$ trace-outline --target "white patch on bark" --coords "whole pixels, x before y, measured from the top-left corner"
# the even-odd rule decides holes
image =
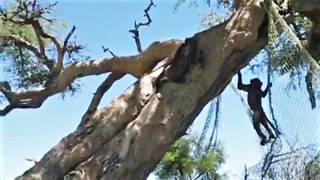
[[[119,153],[119,158],[122,159],[126,158],[130,149],[131,141],[132,143],[133,139],[137,136],[140,131],[140,128],[136,120],[134,120],[127,125],[124,135],[123,141],[121,146],[121,150]],[[163,71],[163,67],[159,67],[161,68],[156,69],[148,75],[144,76],[140,79],[140,85],[141,93],[146,95],[147,96],[151,96],[155,91],[153,84],[153,80],[159,76]],[[142,102],[144,105],[148,102]],[[155,106],[157,105],[155,104],[154,104]]]
[[[129,151],[131,142],[138,133],[140,129],[136,124],[136,121],[132,121],[134,122],[129,123],[125,131],[125,137],[124,137],[120,153],[119,154],[119,158],[121,159],[125,159]]]
[[[76,170],[72,171],[68,174],[65,176],[64,175],[64,180],[85,180],[88,178],[85,178],[85,172],[82,168],[81,170]]]

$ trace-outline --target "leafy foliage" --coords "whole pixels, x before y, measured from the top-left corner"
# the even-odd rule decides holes
[[[161,179],[200,179],[198,178],[207,179],[218,179],[222,177],[217,172],[218,169],[224,161],[223,154],[221,149],[211,149],[207,152],[201,149],[200,156],[196,157],[193,153],[193,150],[196,146],[196,141],[192,139],[181,138],[173,145],[171,149],[167,152],[155,171],[157,176]]]
[[[43,65],[33,60],[35,59],[34,55],[30,52],[22,48],[17,47],[13,42],[7,43],[5,42],[0,44],[1,47],[0,52],[0,60],[4,64],[8,64],[5,68],[6,72],[12,73],[15,78],[16,85],[20,88],[29,88],[36,87],[43,84],[48,78],[49,73],[44,67]],[[23,38],[30,43],[36,43],[36,37],[34,33],[31,26],[25,26],[2,21],[0,31],[0,35],[17,35]]]
[[[0,41],[0,62],[5,73],[10,75],[11,79],[4,79],[17,88],[27,90],[44,86],[51,80],[54,75],[53,69],[50,66],[57,61],[57,48],[54,41],[55,40],[54,36],[48,38],[48,34],[57,34],[57,29],[61,30],[67,27],[65,22],[54,19],[50,17],[52,11],[56,3],[40,3],[39,1],[29,0],[23,1],[17,0],[6,9],[0,9],[0,37],[16,37],[22,40],[22,42],[10,41]],[[62,64],[66,65],[83,60],[89,59],[90,57],[81,55],[81,50],[85,47],[77,44],[75,39],[69,41],[65,48],[66,56]],[[63,98],[66,92],[70,92],[73,94],[79,90],[79,84],[73,83],[62,93]],[[39,48],[41,55],[35,54],[30,48],[26,48],[25,44],[32,46],[35,48]],[[39,60],[39,56],[42,56],[43,60]]]

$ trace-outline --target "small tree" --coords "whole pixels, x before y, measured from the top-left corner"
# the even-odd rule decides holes
[[[223,177],[216,172],[224,161],[222,150],[221,148],[205,150],[200,146],[199,155],[194,155],[193,150],[197,147],[197,143],[193,139],[181,138],[171,147],[155,170],[157,176],[161,179],[187,179],[191,180],[202,179],[206,179],[217,180]]]

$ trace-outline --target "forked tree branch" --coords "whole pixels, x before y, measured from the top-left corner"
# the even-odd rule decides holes
[[[63,48],[62,46],[61,53],[61,59],[58,58],[57,64],[57,68],[59,72],[63,67],[63,60],[65,53],[69,51],[68,48],[68,44],[70,39],[74,32],[75,32],[76,28],[77,27],[73,26],[69,33],[67,35],[64,41]]]
[[[146,50],[139,54],[131,56],[126,56],[107,58],[82,62],[73,63],[65,68],[44,87],[40,89],[21,92],[13,92],[6,87],[4,82],[0,83],[0,90],[5,96],[9,103],[7,107],[0,111],[0,116],[4,116],[13,109],[18,108],[35,108],[40,107],[47,98],[63,91],[75,80],[82,77],[93,75],[99,75],[108,72],[119,74],[130,74],[137,78],[138,78],[151,71],[156,64],[165,58],[171,56],[182,43],[181,41],[175,40],[168,40],[168,41],[152,43]]]
[[[139,27],[149,25],[152,21],[149,14],[151,7],[155,6],[152,0],[148,6],[144,11],[147,18],[147,22],[135,23],[135,28],[129,31],[134,35],[138,50],[141,54],[133,56],[116,57],[109,49],[103,49],[110,52],[113,57],[112,59],[105,58],[101,60],[93,60],[88,62],[76,63],[70,65],[64,69],[63,64],[64,56],[66,52],[70,53],[79,51],[82,47],[75,44],[69,44],[69,41],[76,29],[74,25],[65,38],[62,45],[54,36],[45,31],[40,21],[42,20],[51,22],[53,21],[43,16],[48,13],[55,4],[47,4],[43,8],[38,0],[20,1],[16,9],[9,12],[1,11],[0,18],[5,21],[20,25],[31,25],[37,39],[38,47],[32,44],[21,37],[12,35],[4,37],[0,37],[0,42],[13,42],[16,47],[26,49],[34,54],[38,58],[38,62],[47,66],[51,73],[50,79],[43,88],[21,92],[12,92],[9,84],[9,88],[4,88],[8,83],[0,83],[0,91],[5,97],[10,104],[0,111],[0,116],[4,116],[13,109],[18,108],[35,108],[40,107],[45,100],[49,97],[65,90],[75,79],[91,75],[98,75],[107,72],[111,72],[111,75],[101,84],[92,100],[91,104],[85,116],[97,107],[103,95],[111,86],[115,81],[126,74],[130,74],[138,78],[148,72],[161,60],[171,55],[181,43],[180,41],[167,41],[162,43],[156,42],[149,46],[145,52],[142,51],[139,35]],[[43,39],[48,39],[55,46],[57,59],[55,61],[47,59],[46,50]]]
[[[80,127],[84,124],[90,119],[90,115],[96,110],[105,92],[108,91],[115,81],[116,81],[124,76],[124,74],[120,73],[121,74],[115,73],[111,73],[101,84],[97,89],[95,93],[87,110],[83,116],[81,122],[79,126]]]
[[[37,34],[38,34],[43,38],[49,39],[55,46],[57,53],[57,57],[56,64],[55,62],[56,68],[54,69],[56,72],[60,72],[63,68],[63,66],[64,56],[66,52],[73,53],[71,52],[76,52],[83,48],[82,46],[73,45],[69,45],[69,41],[76,29],[76,28],[74,25],[64,40],[63,47],[56,38],[48,33],[45,32],[40,24],[38,20],[35,21],[31,22],[31,24],[33,27],[36,33]]]
[[[80,127],[87,122],[87,121],[90,117],[90,116],[97,108],[100,103],[102,98],[105,93],[105,92],[109,90],[113,84],[115,82],[120,79],[124,76],[124,74],[114,73],[110,73],[108,77],[102,82],[95,92],[90,104],[87,110],[82,117],[81,123],[80,123],[79,127]],[[102,46],[104,52],[109,52],[114,58],[117,57],[109,48],[104,48],[106,47]]]
[[[142,50],[140,38],[139,32],[139,28],[142,26],[149,26],[151,24],[152,20],[149,14],[149,12],[152,6],[156,7],[155,6],[155,3],[154,5],[153,0],[150,0],[150,3],[146,9],[144,10],[145,14],[144,16],[147,18],[147,22],[141,22],[137,24],[135,20],[135,22],[134,29],[128,31],[133,34],[133,37],[135,41],[138,53],[139,52],[143,51]]]
[[[33,29],[37,39],[39,46],[39,50],[36,48],[39,53],[43,57],[41,63],[45,64],[49,69],[51,71],[60,72],[63,68],[63,64],[64,56],[66,52],[73,53],[71,52],[77,51],[83,47],[80,46],[74,46],[68,44],[69,40],[76,29],[73,25],[73,27],[66,37],[62,46],[57,39],[53,36],[45,31],[42,26],[40,22],[42,20],[46,21],[53,22],[53,20],[46,18],[44,15],[50,13],[51,10],[57,3],[42,5],[41,6],[40,1],[36,0],[31,1],[27,0],[25,1],[20,1],[16,9],[9,12],[2,10],[0,12],[0,18],[4,21],[10,22],[15,24],[24,25],[31,25]],[[54,45],[57,52],[57,59],[55,63],[49,61],[45,54],[46,50],[44,44],[43,39],[49,39]],[[35,52],[35,50],[32,51]]]
[[[109,90],[109,89],[113,84],[116,81],[124,76],[126,74],[112,72],[98,88],[90,104],[88,109],[84,115],[83,116],[79,128],[83,124],[85,124],[87,119],[89,119],[90,114],[96,110],[105,92]],[[149,25],[152,21],[148,12],[153,5],[154,7],[154,4],[152,0],[148,6],[144,11],[145,11],[145,16],[147,17],[147,21],[146,23],[142,23],[136,24],[136,21],[135,24],[135,29],[133,30],[128,31],[132,33],[133,33],[137,48],[138,52],[141,53],[142,49],[139,34],[139,27],[145,25]],[[114,57],[118,57],[108,48],[104,48],[106,47],[102,46],[104,52],[108,52]]]
[[[114,52],[109,49],[110,48],[105,48],[104,46],[102,46],[103,52],[108,52],[114,57],[118,57],[113,53]]]
[[[79,128],[83,124],[85,124],[87,119],[89,119],[91,113],[95,111],[99,104],[105,92],[109,90],[109,89],[113,84],[116,81],[124,76],[126,74],[120,73],[111,73],[105,80],[98,88],[90,104],[88,109],[84,115],[83,116]],[[134,36],[133,36],[135,40],[138,52],[141,53],[142,49],[139,34],[139,27],[145,25],[149,25],[152,21],[148,12],[153,5],[154,7],[154,4],[152,0],[148,6],[144,11],[147,18],[147,22],[146,23],[142,23],[136,24],[136,21],[135,24],[135,29],[128,31],[134,34]],[[114,57],[118,57],[108,48],[104,48],[106,47],[102,46],[104,52],[108,52]]]
[[[31,21],[30,23],[32,26],[36,34],[37,34],[43,38],[48,39],[55,45],[57,52],[57,58],[56,69],[58,72],[60,71],[62,67],[57,64],[62,61],[63,61],[63,57],[62,48],[60,44],[57,39],[48,33],[46,33],[38,20],[33,20],[35,21]]]
[[[41,34],[40,30],[36,27],[38,26],[32,25],[32,27],[36,36],[39,46],[40,53],[47,59],[48,59],[46,55],[46,51],[43,40]],[[55,63],[50,63],[50,65],[48,65],[48,64],[44,62],[50,71],[52,70],[55,65]],[[42,61],[41,63],[43,63]]]
[[[33,28],[36,34],[37,34],[43,38],[47,38],[51,40],[56,46],[60,46],[60,45],[57,40],[57,39],[52,36],[44,31],[38,19],[42,19],[47,21],[52,22],[52,20],[45,18],[44,15],[48,13],[57,3],[50,4],[50,3],[44,6],[41,6],[39,1],[35,0],[32,2],[27,0],[25,1],[19,1],[19,3],[16,9],[12,11],[9,12],[11,13],[5,11],[1,11],[1,20],[11,22],[15,24],[26,25],[31,25]]]

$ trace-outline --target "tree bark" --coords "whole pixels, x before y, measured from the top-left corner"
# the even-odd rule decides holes
[[[242,5],[229,20],[217,26],[194,35],[190,40],[185,42],[188,48],[184,49],[172,59],[171,70],[177,70],[186,59],[189,65],[187,73],[183,74],[185,81],[180,83],[169,79],[160,85],[156,82],[165,75],[167,69],[163,67],[157,68],[152,72],[142,77],[119,97],[115,99],[107,106],[94,112],[88,122],[81,126],[74,132],[64,138],[41,159],[39,163],[15,179],[40,179],[51,180],[72,179],[110,179],[133,180],[146,179],[162,158],[164,154],[175,141],[184,134],[205,105],[214,97],[218,96],[230,82],[232,77],[252,59],[267,43],[267,22],[264,8],[259,5],[259,1],[254,0]]]

